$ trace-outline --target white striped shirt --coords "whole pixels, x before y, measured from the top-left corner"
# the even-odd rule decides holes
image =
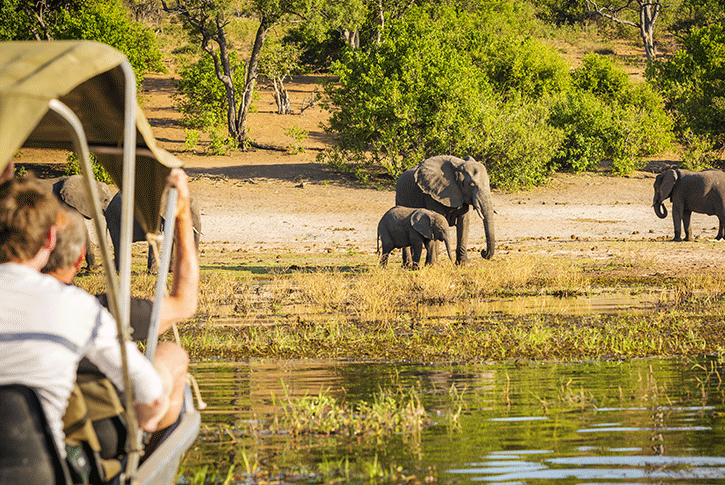
[[[35,388],[61,453],[65,454],[62,418],[75,380],[77,365],[82,356],[87,356],[119,389],[123,390],[120,349],[118,344],[116,324],[112,317],[95,298],[79,288],[61,283],[51,276],[42,274],[26,266],[13,263],[0,264],[0,384],[22,384]],[[148,404],[162,395],[162,384],[150,361],[139,352],[135,345],[131,342],[127,343],[129,367],[135,400]]]

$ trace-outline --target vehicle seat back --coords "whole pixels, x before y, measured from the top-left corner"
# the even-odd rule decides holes
[[[29,387],[17,384],[0,385],[0,485],[13,484],[47,484],[66,485],[70,483],[64,463],[62,462],[39,399],[35,391]]]

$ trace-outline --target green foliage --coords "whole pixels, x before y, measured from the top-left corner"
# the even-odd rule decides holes
[[[29,40],[33,39],[32,34],[27,16],[17,7],[22,0],[3,0],[0,4],[0,40],[4,41],[17,40]]]
[[[213,60],[210,55],[204,55],[193,64],[180,68],[177,84],[178,93],[175,98],[176,105],[182,115],[181,123],[185,126],[206,129],[214,128],[222,123],[226,123],[228,104],[225,87],[217,77]],[[244,74],[244,64],[239,61],[235,51],[231,51],[230,56],[230,61],[234,74],[233,78],[237,94],[243,92]],[[236,102],[237,109],[240,102],[238,98]]]
[[[712,168],[718,157],[714,150],[713,144],[707,136],[697,135],[688,130],[683,135],[682,139],[684,147],[682,159],[681,167],[690,170],[699,171]]]
[[[611,102],[627,101],[631,84],[628,76],[623,70],[617,67],[611,59],[597,54],[590,53],[584,56],[582,60],[583,65],[572,73],[574,86],[580,90],[591,93],[604,101]]]
[[[587,18],[588,12],[587,5],[585,0],[540,0],[536,3],[537,9],[537,17],[548,23],[552,23],[558,25],[572,25],[581,23]]]
[[[113,184],[114,182],[103,166],[98,161],[95,155],[91,153],[90,155],[92,168],[96,180],[109,184]],[[75,153],[70,153],[66,159],[65,175],[73,175],[82,173],[79,160]]]
[[[552,107],[550,123],[564,131],[565,137],[554,160],[557,168],[578,172],[596,169],[604,158],[611,159],[613,173],[626,174],[639,167],[641,157],[653,154],[670,147],[672,139],[672,122],[664,111],[661,99],[647,84],[633,84],[627,75],[609,59],[595,54],[591,54],[584,57],[582,66],[571,73],[575,89],[558,97]]]
[[[92,40],[108,44],[123,52],[128,58],[136,74],[139,86],[144,75],[149,71],[166,72],[161,60],[161,53],[153,31],[139,22],[132,21],[128,11],[121,0],[109,0],[66,2],[27,2],[27,0],[4,0],[0,5],[0,40],[34,40],[36,32],[40,38],[45,39],[44,25],[51,39],[75,39]],[[29,10],[35,13],[31,19],[20,8],[21,3],[26,3]],[[43,25],[39,23],[38,16],[42,17]]]
[[[675,116],[677,132],[682,136],[690,131],[696,135],[709,137],[716,149],[725,148],[725,72],[725,28],[721,25],[711,25],[693,31],[685,40],[681,49],[668,60],[655,62],[647,71],[647,76],[661,91],[666,101],[666,106]]]
[[[284,80],[293,72],[300,68],[299,60],[300,52],[300,46],[294,43],[288,42],[282,42],[276,39],[268,39],[265,43],[259,61],[258,73],[270,79],[277,79]]]
[[[690,35],[694,30],[703,27],[713,25],[722,25],[725,21],[725,0],[683,0],[676,8],[673,21],[670,24],[668,30],[681,40]]]
[[[552,170],[551,160],[555,155],[563,137],[563,131],[548,124],[548,103],[544,101],[535,102],[516,100],[507,102],[490,98],[484,104],[486,108],[485,122],[486,134],[480,159],[486,164],[492,185],[499,188],[514,189],[539,185],[546,181]]]
[[[224,125],[220,124],[215,127],[208,128],[208,132],[211,139],[205,150],[209,155],[227,155],[232,151],[236,149],[237,144],[234,138],[228,134]]]
[[[201,134],[199,130],[185,128],[185,134],[184,151],[188,152],[192,152],[196,153],[198,144],[200,140]]]
[[[466,153],[481,145],[482,127],[481,101],[490,90],[481,72],[456,38],[465,35],[455,11],[447,11],[433,23],[427,11],[416,9],[412,14],[389,24],[382,44],[368,52],[348,50],[343,60],[332,65],[339,81],[326,85],[327,105],[336,107],[330,119],[328,130],[337,136],[342,149],[370,153],[369,161],[382,164],[390,174],[396,176],[431,153]]]
[[[549,94],[568,90],[571,80],[568,66],[561,56],[551,49],[530,37],[520,39],[512,36],[500,38],[483,47],[478,53],[474,53],[478,63],[483,69],[495,90],[505,96],[521,96],[533,98],[538,98]]]
[[[285,134],[293,139],[293,142],[289,144],[288,149],[289,153],[294,154],[302,153],[306,150],[302,144],[307,139],[309,134],[308,130],[302,128],[296,125],[285,130]]]

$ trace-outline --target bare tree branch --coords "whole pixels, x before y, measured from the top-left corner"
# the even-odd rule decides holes
[[[656,56],[656,51],[653,36],[654,26],[658,18],[663,7],[660,0],[627,0],[625,4],[618,7],[606,6],[600,7],[595,0],[586,0],[589,8],[594,8],[594,13],[613,22],[634,27],[639,29],[645,52],[648,60],[653,60]],[[635,22],[621,18],[619,14],[628,9],[637,9],[639,22]]]

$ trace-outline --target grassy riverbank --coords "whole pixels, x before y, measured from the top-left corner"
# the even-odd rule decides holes
[[[725,273],[716,268],[680,275],[658,271],[659,264],[647,249],[649,242],[609,243],[608,258],[596,259],[573,252],[552,257],[532,251],[508,251],[487,262],[477,258],[464,267],[455,267],[446,261],[435,267],[410,272],[392,264],[387,268],[378,268],[373,255],[351,253],[316,257],[291,253],[270,255],[206,249],[202,254],[202,275],[198,316],[179,326],[182,343],[194,359],[219,358],[235,360],[260,357],[292,359],[321,358],[423,362],[481,362],[517,359],[554,360],[621,359],[650,356],[721,354],[724,350]],[[153,291],[154,277],[141,274],[134,281],[133,294],[146,297]],[[581,304],[594,296],[599,300],[626,298],[617,312]],[[78,283],[91,291],[99,291],[103,283],[99,275],[80,276]],[[527,309],[512,311],[505,304],[529,302]]]

